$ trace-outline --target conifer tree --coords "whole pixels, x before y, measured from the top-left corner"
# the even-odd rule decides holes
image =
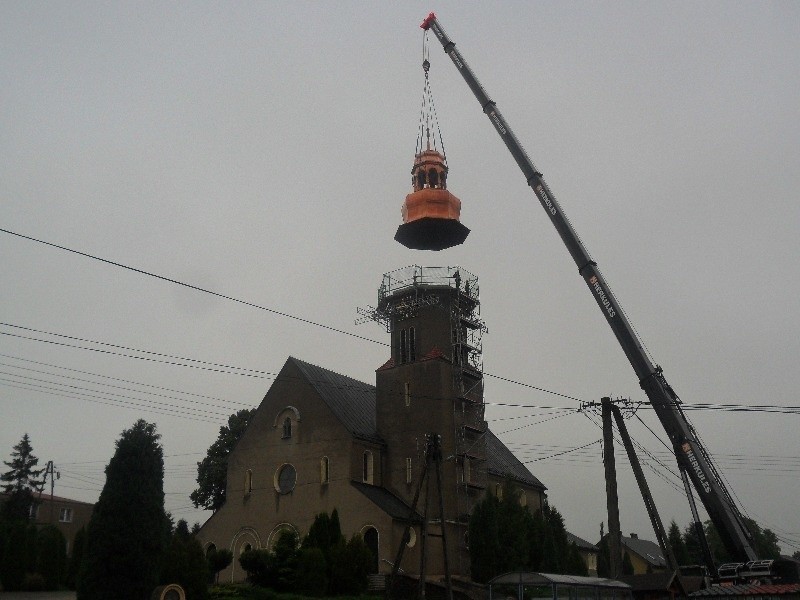
[[[3,461],[10,470],[0,475],[0,479],[3,483],[3,491],[9,496],[2,507],[2,517],[8,520],[28,520],[29,512],[34,499],[33,492],[38,490],[44,484],[39,478],[45,469],[36,469],[39,459],[33,454],[33,450],[28,434],[25,433],[21,441],[12,448],[11,461]]]
[[[158,584],[162,560],[169,534],[169,524],[164,508],[163,478],[164,472],[163,452],[155,426],[140,419],[129,429],[124,431],[116,444],[116,452],[106,468],[106,482],[87,528],[87,537],[83,563],[78,584],[77,600],[140,600],[149,596]]]

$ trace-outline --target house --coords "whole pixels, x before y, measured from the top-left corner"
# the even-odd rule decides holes
[[[622,544],[623,552],[627,553],[632,563],[635,575],[665,571],[667,570],[667,563],[660,547],[657,543],[648,540],[640,539],[636,533],[631,533],[629,537],[622,536]]]
[[[59,529],[66,539],[67,545],[67,555],[71,554],[74,543],[75,536],[80,529],[89,523],[95,504],[47,494],[34,494],[34,502],[30,510],[30,521],[38,526],[53,525]]]
[[[661,571],[636,575],[622,575],[618,579],[630,585],[632,590],[634,600],[674,600],[678,598],[685,598],[687,594],[692,594],[702,588],[704,584],[704,578],[700,576],[691,576],[679,575],[674,572]]]
[[[597,564],[599,553],[599,547],[567,531],[567,536],[568,542],[575,544],[587,568],[587,574],[592,577],[597,577]]]
[[[409,575],[419,574],[422,522],[427,520],[426,572],[433,577],[443,575],[445,538],[449,570],[455,577],[470,578],[467,524],[473,506],[488,493],[499,493],[508,477],[521,489],[520,502],[535,510],[543,504],[546,488],[488,428],[484,416],[480,334],[486,329],[479,318],[478,279],[459,267],[434,268],[410,267],[384,275],[377,308],[371,309],[370,317],[385,326],[391,337],[390,357],[377,370],[374,386],[290,356],[261,402],[242,437],[229,455],[225,504],[208,519],[197,535],[206,550],[225,547],[234,553],[234,562],[220,574],[220,581],[237,581],[245,578],[237,559],[246,549],[271,548],[282,531],[290,530],[304,537],[317,514],[337,509],[344,535],[361,534],[374,556],[373,573],[390,573],[401,543],[405,543],[402,571]],[[432,462],[426,472],[426,453],[434,435],[441,449],[441,462]],[[413,498],[419,490],[419,503],[412,511]],[[421,486],[423,470],[430,476]]]

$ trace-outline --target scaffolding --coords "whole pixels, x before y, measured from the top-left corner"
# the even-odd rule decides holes
[[[483,381],[482,336],[489,331],[481,318],[478,277],[461,267],[421,267],[413,264],[384,274],[379,288],[376,307],[358,308],[360,317],[355,323],[374,321],[380,324],[390,333],[404,321],[417,315],[420,310],[430,307],[443,311],[443,317],[449,325],[449,348],[440,348],[452,365],[452,390],[450,398],[453,407],[454,449],[445,448],[446,455],[452,456],[456,466],[456,499],[455,514],[448,516],[449,520],[465,531],[472,508],[487,486]],[[466,540],[455,547],[466,546]],[[461,563],[460,551],[457,560]]]

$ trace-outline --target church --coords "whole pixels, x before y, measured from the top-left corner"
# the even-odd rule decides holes
[[[509,478],[520,491],[519,501],[534,511],[544,503],[546,488],[488,428],[484,415],[481,339],[487,328],[481,319],[478,278],[463,268],[411,266],[384,274],[379,288],[377,306],[360,311],[363,317],[381,323],[390,337],[390,357],[377,357],[374,386],[289,356],[228,459],[226,500],[196,534],[205,549],[231,549],[235,559],[220,575],[219,582],[246,579],[237,558],[247,549],[272,548],[282,531],[292,530],[302,539],[319,513],[337,510],[344,536],[360,534],[373,554],[372,573],[389,574],[402,548],[402,573],[440,578],[449,570],[451,576],[470,579],[468,523],[473,507],[487,494],[500,494]],[[470,230],[459,222],[461,201],[447,190],[447,160],[431,143],[429,121],[422,120],[412,172],[413,192],[407,195],[395,239],[408,248],[436,251],[463,243]]]
[[[391,337],[391,357],[377,369],[374,386],[292,357],[288,358],[228,459],[226,502],[203,526],[197,535],[204,547],[228,548],[236,559],[220,576],[220,581],[242,581],[246,576],[236,560],[245,549],[271,548],[281,531],[292,528],[302,540],[318,513],[338,510],[344,536],[360,533],[373,553],[374,573],[390,573],[407,525],[411,525],[403,555],[402,571],[411,574],[419,573],[419,540],[425,505],[429,506],[426,572],[432,576],[444,574],[441,529],[446,529],[449,570],[455,576],[470,578],[468,520],[473,506],[487,493],[502,494],[502,485],[509,477],[521,491],[520,502],[534,510],[542,505],[546,488],[487,427],[483,407],[483,383],[478,336],[483,326],[478,316],[478,279],[461,268],[410,267],[384,275],[374,315],[388,325]],[[431,484],[423,488],[415,510],[410,510],[425,465],[428,439],[439,435],[442,455],[440,492],[431,468],[428,473]],[[441,519],[437,509],[440,496],[445,519]]]

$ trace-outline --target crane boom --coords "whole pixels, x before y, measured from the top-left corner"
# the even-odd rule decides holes
[[[672,443],[679,466],[689,477],[728,551],[739,560],[746,562],[756,559],[752,538],[741,515],[695,431],[683,413],[678,396],[667,382],[660,367],[652,363],[598,267],[575,232],[552,192],[503,117],[438,21],[433,12],[420,24],[423,29],[432,31],[465,80],[513,157],[568,250],[635,372],[642,387]]]

